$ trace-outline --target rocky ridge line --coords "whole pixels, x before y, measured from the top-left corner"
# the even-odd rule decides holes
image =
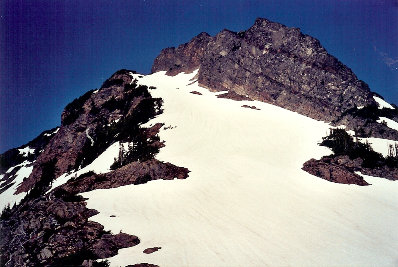
[[[163,49],[154,61],[151,72],[164,71],[169,75],[175,75],[181,72],[190,72],[199,68],[198,81],[200,85],[205,87],[212,91],[223,91],[227,90],[233,99],[246,99],[257,100],[273,104],[315,119],[346,126],[350,129],[364,129],[372,136],[398,140],[398,132],[374,121],[352,115],[360,106],[378,107],[367,84],[356,77],[352,70],[331,55],[323,48],[318,40],[308,35],[302,34],[298,28],[290,28],[263,18],[258,18],[252,27],[245,31],[235,32],[225,29],[213,37],[206,33],[201,33],[190,41],[177,47]],[[398,120],[398,116],[392,119]]]
[[[154,159],[155,155],[164,144],[158,137],[158,133],[163,124],[158,123],[146,129],[140,126],[162,112],[161,105],[163,100],[151,97],[147,86],[138,84],[138,80],[132,78],[130,70],[120,70],[107,80],[99,90],[92,90],[67,105],[63,113],[61,126],[51,137],[40,152],[35,157],[32,174],[20,184],[17,192],[30,191],[19,205],[4,210],[0,222],[0,262],[6,266],[92,266],[97,259],[102,259],[116,255],[119,249],[140,243],[138,237],[123,233],[115,234],[105,231],[102,225],[88,219],[98,212],[88,209],[83,198],[76,194],[98,189],[107,189],[132,184],[140,184],[157,179],[184,179],[188,177],[188,169]],[[64,173],[71,173],[89,164],[115,142],[125,142],[133,144],[123,155],[123,161],[116,161],[110,172],[103,174],[89,172],[73,178],[48,193],[54,179]],[[134,266],[156,266],[143,263]]]

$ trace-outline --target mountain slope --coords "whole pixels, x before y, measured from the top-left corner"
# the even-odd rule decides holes
[[[148,262],[162,266],[268,266],[294,265],[317,266],[394,266],[397,256],[398,232],[394,226],[398,221],[398,202],[394,196],[398,188],[398,184],[385,180],[369,177],[364,178],[373,186],[365,187],[335,184],[317,178],[301,170],[302,164],[311,157],[319,158],[330,153],[328,149],[317,145],[330,126],[295,113],[262,102],[239,102],[220,98],[191,80],[196,74],[179,74],[171,78],[160,72],[142,78],[140,82],[158,87],[150,93],[164,100],[164,113],[148,123],[164,122],[166,127],[159,132],[166,145],[157,156],[159,160],[172,162],[186,167],[191,171],[188,179],[179,181],[155,181],[142,186],[127,186],[109,190],[95,190],[82,195],[88,198],[88,206],[101,212],[92,218],[114,232],[122,231],[140,236],[142,242],[134,247],[121,250],[118,255],[110,259],[112,266],[125,266],[134,262]],[[161,249],[151,254],[143,254],[143,249],[161,246]],[[244,108],[243,104],[254,105],[260,110]]]
[[[177,48],[167,48],[156,58],[151,75],[142,75],[125,69],[117,71],[97,90],[89,91],[66,106],[61,116],[61,127],[44,132],[28,144],[0,155],[0,203],[3,210],[0,217],[0,266],[107,266],[101,259],[109,259],[111,266],[172,266],[239,266],[294,265],[317,266],[343,265],[362,266],[395,266],[397,257],[398,233],[395,226],[398,221],[398,204],[396,199],[398,170],[398,109],[374,93],[345,66],[325,50],[317,40],[294,29],[259,18],[249,30],[237,33],[225,30],[213,37],[204,32]]]

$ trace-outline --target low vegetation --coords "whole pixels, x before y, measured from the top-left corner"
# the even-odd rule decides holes
[[[152,157],[159,151],[150,144],[158,140],[148,140],[145,136],[140,126],[162,112],[162,100],[159,98],[152,98],[148,90],[148,86],[140,85],[134,83],[125,85],[125,93],[122,99],[111,98],[101,106],[111,111],[119,109],[124,116],[118,121],[110,124],[104,123],[100,123],[105,126],[97,130],[92,136],[94,140],[94,146],[91,141],[87,140],[77,158],[75,162],[74,169],[81,168],[89,164],[103,152],[113,143],[118,141],[125,142],[131,142],[134,144],[131,150],[126,152],[126,162],[140,159],[144,160]],[[140,101],[134,109],[130,110],[131,104],[136,98],[140,98]]]
[[[387,166],[391,168],[398,168],[398,146],[394,147],[390,146],[390,152],[388,156],[384,157],[379,153],[374,151],[368,142],[363,143],[356,139],[350,135],[343,129],[336,128],[338,129],[331,129],[329,135],[323,138],[323,140],[320,145],[322,145],[331,148],[333,152],[336,156],[344,155],[348,155],[350,159],[355,159],[360,158],[363,160],[362,167],[369,168],[373,168]]]
[[[354,117],[358,117],[369,120],[373,122],[377,121],[380,117],[384,117],[392,119],[392,118],[397,117],[398,117],[398,110],[396,109],[385,108],[379,109],[378,106],[374,105],[370,105],[362,108],[359,108],[355,107],[348,110],[343,113],[342,116],[347,115],[351,115]]]

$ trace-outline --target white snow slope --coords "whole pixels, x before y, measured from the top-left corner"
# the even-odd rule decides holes
[[[374,100],[378,103],[379,109],[387,108],[392,109],[394,109],[394,107],[390,104],[384,100],[379,97],[375,96],[373,96]]]
[[[164,122],[166,126],[175,126],[159,132],[161,139],[167,141],[156,158],[187,168],[191,171],[187,179],[169,181],[159,180],[140,185],[132,185],[106,190],[96,190],[82,194],[88,199],[88,207],[96,209],[101,213],[91,218],[104,225],[106,229],[116,233],[120,231],[138,236],[142,242],[137,246],[120,250],[118,255],[109,259],[112,266],[125,266],[129,264],[146,262],[163,266],[398,266],[398,183],[383,179],[365,177],[373,185],[364,187],[331,183],[311,175],[301,170],[302,164],[307,160],[329,154],[329,150],[316,144],[328,133],[329,125],[268,104],[257,102],[241,102],[216,98],[215,94],[195,84],[187,86],[195,73],[167,77],[163,71],[139,79],[140,83],[158,87],[150,92],[155,97],[162,97],[164,101],[164,113],[149,123]],[[159,251],[144,255],[143,250],[151,247],[162,247]],[[254,105],[261,110],[242,108],[243,104]],[[190,94],[192,90],[200,91],[203,95]]]

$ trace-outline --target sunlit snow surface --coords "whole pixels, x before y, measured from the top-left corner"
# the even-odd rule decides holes
[[[381,154],[385,157],[389,155],[389,148],[391,144],[395,149],[395,144],[398,144],[398,142],[393,140],[383,139],[379,138],[375,138],[371,137],[372,138],[359,138],[360,141],[364,143],[367,142],[370,144],[373,150]]]
[[[376,96],[373,96],[374,100],[378,103],[379,107],[379,109],[386,108],[394,109],[394,107],[390,104],[384,100]]]
[[[21,149],[18,149],[19,153],[20,154],[24,157],[26,157],[30,154],[34,154],[35,150],[36,149],[33,149],[28,146]]]
[[[10,173],[14,168],[19,167],[21,168],[15,173],[16,178],[13,181],[13,185],[6,190],[0,194],[0,213],[8,204],[12,207],[15,203],[17,204],[25,197],[26,193],[22,193],[15,195],[14,194],[18,186],[23,180],[25,178],[29,177],[33,169],[33,166],[31,162],[26,161],[9,169],[8,169],[6,173]],[[2,174],[1,178],[4,176]]]
[[[167,129],[160,132],[161,139],[167,141],[156,157],[160,160],[185,167],[191,171],[187,179],[169,181],[159,180],[140,185],[132,185],[106,190],[96,190],[82,194],[88,199],[88,207],[97,209],[100,213],[90,219],[99,222],[114,233],[125,232],[138,236],[142,242],[137,246],[120,250],[118,255],[109,259],[112,266],[125,266],[129,264],[146,262],[163,266],[396,266],[398,262],[398,183],[370,177],[364,178],[373,185],[364,187],[331,183],[311,175],[301,170],[302,164],[311,158],[318,158],[331,152],[327,149],[316,144],[328,133],[329,125],[265,103],[255,102],[241,102],[216,98],[214,94],[194,83],[187,87],[195,73],[168,77],[162,71],[139,79],[139,83],[158,87],[150,92],[155,97],[162,97],[164,101],[164,113],[148,123],[164,122]],[[163,248],[151,254],[144,254],[143,249],[156,246]],[[260,110],[241,108],[244,104],[257,106]],[[204,95],[190,94],[194,90]]]

